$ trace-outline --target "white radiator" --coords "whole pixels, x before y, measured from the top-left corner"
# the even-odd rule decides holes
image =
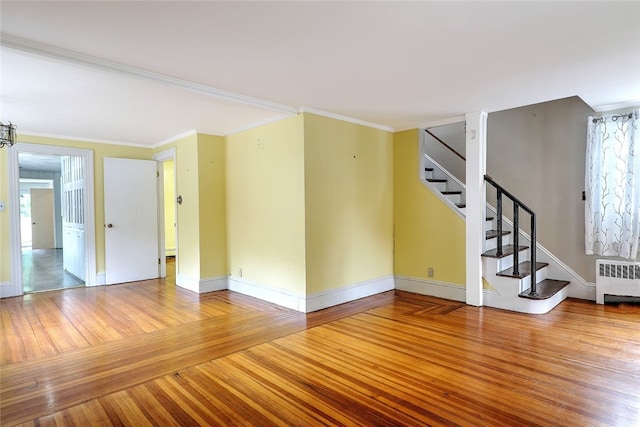
[[[596,302],[599,304],[604,304],[604,295],[625,296],[640,297],[640,262],[630,262],[606,260],[596,260]]]

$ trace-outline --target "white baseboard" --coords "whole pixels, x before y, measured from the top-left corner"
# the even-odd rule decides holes
[[[249,282],[242,278],[233,276],[229,277],[228,289],[304,313],[308,313],[348,302],[394,289],[394,279],[392,275],[353,284],[338,288],[320,292],[307,297],[284,290],[270,288],[264,285]]]
[[[16,293],[14,287],[11,283],[12,282],[0,282],[0,298],[5,298],[10,297],[17,296],[22,294],[22,292],[18,293]]]
[[[178,274],[176,278],[176,285],[196,293],[203,293],[227,289],[227,276],[222,276],[199,279],[194,279],[184,275]]]
[[[212,277],[208,278],[200,279],[200,289],[199,293],[203,293],[224,290],[228,289],[228,276],[218,276],[216,277]]]
[[[395,289],[394,277],[391,275],[357,283],[339,288],[321,292],[306,297],[306,313],[312,312],[373,295]]]
[[[463,286],[449,283],[430,280],[419,278],[404,276],[395,276],[395,289],[452,300],[464,302],[466,301],[466,288]]]
[[[96,274],[96,278],[93,286],[101,286],[106,285],[106,272],[99,272]]]
[[[235,292],[250,296],[275,304],[298,311],[304,312],[305,302],[304,297],[282,289],[276,289],[270,288],[265,285],[250,282],[240,277],[230,276],[228,279],[228,289]]]

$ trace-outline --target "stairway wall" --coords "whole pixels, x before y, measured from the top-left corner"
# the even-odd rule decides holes
[[[584,202],[580,199],[584,188],[585,149],[587,116],[594,111],[577,96],[564,99],[488,114],[487,172],[535,211],[537,215],[537,236],[539,242],[588,282],[595,282],[594,257],[584,255]],[[521,225],[528,234],[529,216],[521,214]],[[506,215],[511,218],[512,206],[507,202],[503,208]],[[489,202],[495,206],[495,193],[491,191],[486,197]]]
[[[420,182],[418,170],[420,164],[419,151],[419,135],[417,129],[394,133],[394,218],[395,230],[394,275],[402,276],[461,286],[465,285],[465,221]],[[430,266],[434,271],[433,277],[428,277],[427,270]]]

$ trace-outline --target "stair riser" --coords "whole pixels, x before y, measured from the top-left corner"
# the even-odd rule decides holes
[[[527,276],[527,277],[520,280],[519,283],[519,290],[518,294],[523,291],[530,288],[531,280],[531,276]],[[547,271],[548,269],[549,268],[545,267],[537,271],[536,279],[536,283],[538,283],[546,279],[547,277]],[[513,279],[516,280],[518,279]]]
[[[449,200],[455,204],[456,203],[461,203],[462,199],[460,194],[445,194],[444,196]]]
[[[486,240],[485,247],[485,251],[492,250],[490,249],[495,249],[497,246],[497,238],[494,238]],[[511,235],[504,235],[506,236],[502,236],[502,242],[503,246],[510,244],[511,244]]]
[[[437,191],[441,192],[442,191],[446,191],[447,189],[447,183],[443,182],[429,182],[430,185],[434,187]]]
[[[513,267],[514,263],[513,255],[511,255],[501,258],[497,258],[483,257],[483,260],[492,260],[495,262],[495,266],[496,270],[493,274]],[[529,260],[530,255],[529,254],[529,249],[523,250],[519,252],[519,263]],[[486,272],[488,270],[482,270]]]

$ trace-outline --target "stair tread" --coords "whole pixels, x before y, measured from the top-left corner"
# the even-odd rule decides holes
[[[571,282],[568,281],[552,279],[545,279],[536,285],[536,294],[532,295],[530,293],[530,289],[528,289],[519,294],[519,297],[537,300],[541,300],[550,298],[556,294]]]
[[[434,171],[434,168],[426,167],[425,166],[425,171],[430,172]]]
[[[429,179],[425,179],[429,182],[445,183],[449,180],[446,179],[434,178],[427,178]]]
[[[485,221],[491,221],[495,218],[491,216],[490,216],[489,217],[485,217]]]
[[[466,204],[464,203],[457,203],[456,206],[461,209],[464,208],[466,208]]]
[[[498,234],[497,230],[487,230],[486,233],[486,239],[488,240],[494,238],[495,238],[499,235]],[[504,231],[503,229],[502,233],[502,237],[503,236],[511,234],[511,232],[509,231]]]
[[[446,195],[451,195],[462,194],[462,191],[442,191],[441,194]]]
[[[492,258],[502,258],[513,255],[514,250],[514,246],[512,245],[505,245],[504,247],[503,245],[502,255],[498,256],[497,253],[497,248],[484,252],[481,256]],[[519,251],[522,251],[528,249],[528,246],[519,246]]]
[[[523,279],[531,274],[531,261],[524,261],[526,262],[519,263],[518,266],[519,271],[517,275],[513,275],[513,267],[510,268],[497,273],[496,274],[497,276],[517,278]],[[536,262],[536,271],[541,269],[549,265],[548,263],[540,262]]]

